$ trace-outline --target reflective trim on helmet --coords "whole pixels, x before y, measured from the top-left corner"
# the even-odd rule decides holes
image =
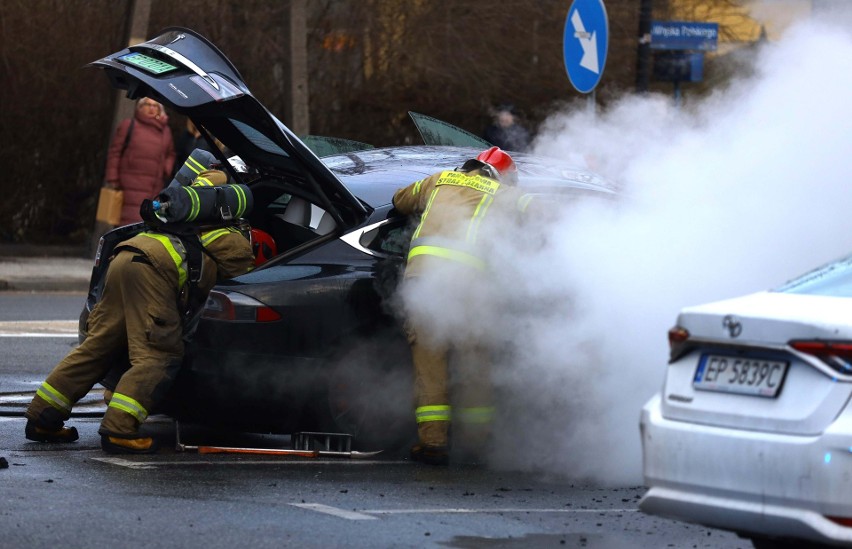
[[[486,270],[487,266],[484,261],[468,253],[453,249],[434,246],[416,246],[411,249],[408,255],[408,261],[417,256],[422,255],[430,255],[454,261],[470,266],[479,270]]]
[[[491,423],[495,415],[495,407],[469,407],[467,408],[459,408],[455,414],[455,420],[460,423],[471,424],[484,424]]]
[[[128,396],[116,392],[113,395],[108,406],[121,410],[135,417],[140,423],[145,421],[148,415],[148,411],[136,400]]]
[[[415,408],[415,415],[417,423],[436,421],[450,421],[451,417],[451,406],[447,405],[432,405],[428,406],[423,406]]]
[[[186,253],[182,243],[177,238],[173,239],[164,235],[156,233],[144,232],[139,235],[157,240],[162,244],[170,255],[175,264],[178,271],[179,285],[179,289],[183,287],[187,278]],[[177,250],[179,246],[180,251]]]
[[[45,381],[40,386],[36,394],[55,408],[65,412],[71,412],[72,408],[70,399],[57,390]]]

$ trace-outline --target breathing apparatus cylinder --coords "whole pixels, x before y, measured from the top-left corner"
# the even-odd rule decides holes
[[[242,184],[231,184],[227,185],[207,186],[196,185],[165,188],[151,204],[154,215],[162,222],[169,223],[185,223],[212,224],[224,222],[246,216],[253,209],[253,197],[249,188]]]

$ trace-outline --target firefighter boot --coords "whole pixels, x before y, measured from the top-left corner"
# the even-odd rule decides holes
[[[67,417],[57,409],[51,406],[46,406],[42,411],[30,413],[29,409],[27,415],[28,420],[25,427],[25,437],[29,440],[40,442],[55,443],[68,443],[76,441],[79,437],[76,428],[72,427],[64,427],[64,423]]]
[[[449,454],[447,446],[436,446],[423,444],[419,444],[412,447],[410,454],[412,461],[416,461],[432,465],[445,466],[449,464]]]
[[[159,446],[155,440],[151,437],[129,438],[123,438],[106,435],[101,435],[101,446],[104,451],[111,454],[152,454],[158,452]]]
[[[25,427],[25,435],[26,439],[39,442],[56,443],[69,443],[78,440],[79,436],[75,427],[65,427],[60,423],[59,428],[49,428],[40,426],[34,421],[28,420]]]

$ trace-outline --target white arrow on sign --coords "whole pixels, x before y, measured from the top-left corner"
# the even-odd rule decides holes
[[[579,65],[599,75],[599,68],[597,48],[597,40],[595,32],[589,33],[586,31],[578,10],[575,10],[571,18],[571,21],[574,28],[574,35],[579,41],[583,51],[583,55]]]

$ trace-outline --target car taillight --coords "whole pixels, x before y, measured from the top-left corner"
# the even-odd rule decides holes
[[[836,371],[843,374],[852,375],[852,342],[846,341],[806,340],[795,340],[788,343],[792,348],[800,352],[814,356]]]
[[[838,524],[842,526],[848,527],[852,527],[852,518],[848,517],[844,517],[826,516],[827,519]]]
[[[680,356],[681,356],[686,348],[686,344],[690,336],[689,332],[686,329],[679,326],[673,326],[668,333],[668,338],[670,349],[670,361],[674,361]]]
[[[280,320],[282,316],[273,309],[254,299],[236,292],[229,292],[211,291],[205,304],[201,317],[208,319],[237,322],[270,322]]]
[[[668,337],[670,348],[672,348],[676,345],[686,342],[689,337],[689,332],[685,329],[679,326],[675,326],[668,331]]]

